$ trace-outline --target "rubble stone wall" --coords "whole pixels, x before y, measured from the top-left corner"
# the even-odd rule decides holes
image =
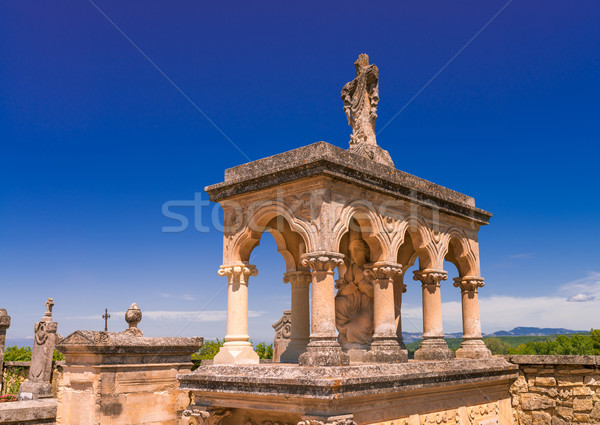
[[[536,425],[547,424],[551,425],[600,423],[600,356],[535,356],[513,355],[505,357],[508,361],[519,366],[519,376],[511,387],[513,413],[515,425]]]

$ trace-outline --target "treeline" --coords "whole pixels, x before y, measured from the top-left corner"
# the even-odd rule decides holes
[[[511,346],[507,341],[497,337],[485,338],[484,341],[493,354],[539,355],[600,355],[600,330],[591,330],[590,334],[560,335],[544,341],[531,342],[520,344],[516,347]]]

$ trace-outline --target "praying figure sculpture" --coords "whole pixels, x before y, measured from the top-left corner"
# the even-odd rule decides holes
[[[350,141],[349,151],[392,167],[395,166],[388,152],[377,146],[375,131],[375,124],[377,117],[377,108],[379,101],[379,71],[376,65],[369,63],[369,58],[367,54],[360,54],[357,60],[354,64],[356,68],[356,78],[345,85],[342,90],[341,97],[344,104],[344,110],[349,124],[353,130]]]
[[[338,290],[335,300],[336,324],[339,334],[339,342],[344,350],[355,349],[367,350],[372,342],[373,326],[373,285],[366,277],[364,273],[364,265],[368,262],[369,254],[369,248],[366,242],[355,233],[351,233],[351,240],[349,245],[350,255],[350,262],[342,278],[337,283]]]

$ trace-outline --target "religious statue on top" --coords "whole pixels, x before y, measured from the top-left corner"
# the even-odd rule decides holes
[[[372,341],[373,327],[373,286],[364,274],[364,264],[368,262],[369,254],[369,248],[366,242],[356,233],[351,233],[351,240],[349,245],[350,255],[350,263],[346,268],[344,275],[337,283],[338,290],[335,300],[336,324],[339,334],[339,342],[343,349],[368,349]]]
[[[378,146],[374,129],[377,116],[377,106],[379,102],[379,89],[378,85],[379,71],[376,65],[369,63],[368,54],[360,54],[357,60],[354,64],[356,68],[356,78],[345,85],[342,90],[341,97],[344,103],[344,110],[349,124],[353,130],[350,141],[349,151],[392,167],[394,166],[389,153]]]

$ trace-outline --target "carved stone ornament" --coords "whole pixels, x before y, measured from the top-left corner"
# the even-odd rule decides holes
[[[417,281],[421,281],[422,285],[426,285],[439,286],[441,281],[448,279],[446,271],[442,270],[431,270],[427,269],[425,270],[418,270],[413,272],[414,274],[413,279]]]
[[[285,310],[283,315],[276,323],[272,325],[276,333],[275,340],[283,340],[281,339],[289,340],[291,337],[291,310]]]
[[[454,278],[454,282],[453,286],[461,289],[461,292],[473,292],[477,293],[479,288],[485,285],[483,278],[479,277],[464,277],[460,278]]]
[[[424,425],[433,424],[431,425],[446,424],[455,424],[460,425],[460,415],[458,410],[450,410],[446,411],[428,414],[424,416],[422,424]]]
[[[500,413],[499,406],[497,402],[474,406],[467,408],[469,423],[473,425],[479,423],[479,421],[487,416],[498,416]]]
[[[379,280],[386,280],[395,279],[399,277],[402,273],[402,268],[400,264],[389,262],[377,262],[375,263],[371,263],[365,264],[365,268],[364,272],[367,278],[372,281]]]
[[[312,280],[311,272],[305,271],[293,271],[291,272],[286,272],[283,277],[283,283],[290,283],[292,287],[304,287],[309,286]]]
[[[250,276],[257,276],[258,271],[255,265],[245,264],[226,265],[222,265],[218,272],[218,276],[227,276],[229,284],[248,284],[248,280]]]
[[[142,313],[137,304],[133,302],[127,311],[126,310],[125,319],[129,326],[125,333],[127,333],[136,336],[143,336],[143,332],[137,327],[139,323],[142,319]]]
[[[356,421],[353,420],[353,415],[341,415],[343,416],[338,416],[326,418],[310,418],[304,419],[296,425],[357,425]]]
[[[188,419],[190,425],[220,425],[222,421],[225,417],[229,416],[233,413],[230,409],[220,408],[209,408],[205,409],[193,408],[184,410],[182,414],[184,418]]]
[[[342,90],[341,97],[344,104],[344,110],[349,124],[353,130],[350,141],[349,151],[386,165],[393,167],[393,162],[388,152],[382,149],[377,145],[375,131],[375,124],[377,117],[377,108],[379,101],[379,90],[378,83],[379,71],[376,65],[370,64],[368,55],[361,53],[355,63],[356,71],[356,78],[345,85]]]
[[[343,260],[344,256],[343,254],[326,251],[317,251],[309,253],[303,254],[301,258],[301,263],[303,267],[309,267],[314,272],[324,272],[333,273],[336,267],[339,267],[343,265]]]

